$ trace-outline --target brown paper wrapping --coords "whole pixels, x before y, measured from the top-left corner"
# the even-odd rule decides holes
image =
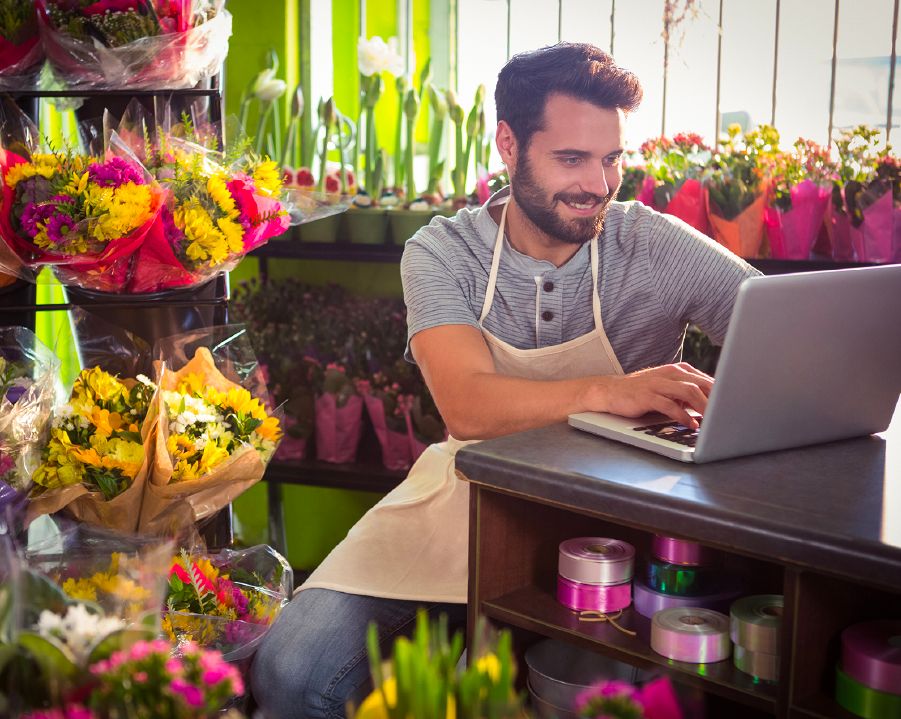
[[[184,503],[189,506],[195,522],[214,514],[262,478],[265,468],[257,450],[249,446],[241,449],[203,478],[172,483],[173,466],[166,446],[168,438],[168,422],[164,419],[158,423],[150,477],[146,483],[139,525],[139,531],[151,533],[159,530],[176,503]],[[200,347],[190,361],[178,371],[165,371],[160,381],[160,389],[174,391],[182,377],[194,373],[204,378],[204,383],[220,391],[224,391],[241,386],[226,378],[216,367],[212,355],[207,348]],[[162,391],[155,399],[156,413],[165,419]]]
[[[62,510],[77,521],[107,527],[118,531],[132,533],[138,530],[142,504],[151,464],[157,431],[158,405],[159,393],[153,398],[142,426],[144,457],[142,464],[131,485],[122,493],[108,501],[98,492],[91,492],[83,483],[49,490],[31,498],[26,509],[26,526],[39,516],[54,513]],[[126,382],[130,388],[134,381]]]
[[[716,214],[718,209],[713,201],[708,198],[708,215],[711,225],[714,239],[732,252],[744,258],[755,258],[760,256],[764,233],[764,214],[767,194],[765,190],[754,201],[733,220],[727,220]]]

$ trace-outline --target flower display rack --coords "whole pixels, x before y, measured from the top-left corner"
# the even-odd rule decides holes
[[[85,117],[101,116],[104,109],[121,114],[133,99],[138,100],[155,117],[155,102],[160,99],[177,115],[198,99],[208,99],[209,121],[221,127],[224,105],[220,72],[208,80],[209,86],[185,89],[135,90],[98,90],[71,88],[62,90],[18,89],[7,93],[37,125],[40,120],[40,100],[47,98],[82,98],[84,102],[79,111]],[[146,315],[171,309],[176,316],[210,317],[209,326],[228,324],[229,275],[220,273],[214,280],[214,287],[208,298],[187,298],[172,292],[171,298],[155,293],[151,303],[138,296],[122,295],[120,300],[102,303],[102,311],[121,310]],[[0,324],[24,322],[34,327],[34,312],[68,310],[80,305],[89,311],[92,305],[73,302],[50,304],[36,304],[34,286],[28,286],[29,293],[15,292],[0,295]],[[231,545],[233,541],[232,510],[230,505],[204,522],[201,528],[208,547],[213,550]],[[142,337],[151,344],[161,337]]]

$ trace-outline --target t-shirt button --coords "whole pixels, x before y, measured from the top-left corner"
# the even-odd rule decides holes
[[[554,283],[549,281],[545,282],[543,286],[543,290],[548,293],[553,291],[554,287]]]
[[[544,321],[550,321],[554,318],[554,313],[550,311],[544,311],[541,316]]]

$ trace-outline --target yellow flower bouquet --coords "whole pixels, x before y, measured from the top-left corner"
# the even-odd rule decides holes
[[[141,531],[153,531],[165,526],[171,516],[182,522],[185,504],[190,510],[191,520],[196,522],[213,514],[261,479],[282,435],[279,419],[268,412],[263,401],[237,382],[231,380],[220,371],[212,354],[206,347],[201,346],[181,369],[172,372],[163,364],[156,410],[160,419],[154,447],[150,479],[146,488],[140,523]]]
[[[74,383],[69,402],[56,409],[52,422],[49,441],[43,451],[41,463],[32,476],[34,482],[26,517],[28,523],[38,516],[63,510],[78,520],[123,531],[136,531],[138,524],[143,492],[149,469],[148,451],[155,427],[155,418],[151,410],[157,387],[146,377],[139,375],[137,379],[121,379],[97,367],[82,370]]]

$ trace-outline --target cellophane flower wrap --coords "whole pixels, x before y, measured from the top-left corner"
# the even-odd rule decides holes
[[[46,441],[52,409],[63,399],[59,375],[60,360],[28,329],[21,327],[0,327],[0,483],[18,492],[27,492],[31,485],[31,476],[40,462],[42,447]],[[15,497],[5,491],[0,499],[0,511]]]
[[[293,573],[287,561],[269,546],[259,545],[242,550],[225,550],[216,554],[192,553],[184,550],[173,559],[169,570],[163,629],[178,645],[191,642],[221,651],[228,662],[246,659],[253,654],[284,605],[289,601],[293,587]]]
[[[363,399],[369,419],[373,426],[381,449],[383,466],[391,470],[403,470],[411,467],[413,459],[407,420],[413,396],[403,394],[400,384],[391,380],[379,371],[369,380],[358,380],[357,391]]]
[[[159,528],[169,514],[187,509],[194,522],[212,515],[261,479],[282,435],[281,412],[271,408],[265,382],[245,332],[240,328],[226,326],[202,330],[162,341],[157,348],[160,393],[156,406],[159,418],[150,479],[145,490],[140,526],[143,532]]]
[[[202,284],[217,274],[234,268],[246,254],[287,230],[290,220],[288,210],[281,198],[282,171],[271,160],[243,155],[228,164],[225,156],[192,142],[171,138],[163,139],[147,160],[152,172],[169,194],[160,215],[138,253],[134,274],[129,284],[129,292],[142,293]]]
[[[323,367],[317,363],[313,368],[313,386],[321,388],[315,399],[316,435],[316,449],[317,459],[333,463],[355,463],[362,431],[362,420],[363,400],[358,393],[345,365],[340,362],[329,362]]]
[[[831,197],[835,168],[829,157],[828,149],[821,147],[812,141],[798,138],[790,152],[777,152],[764,159],[764,166],[771,183],[771,190],[764,216],[771,257],[778,259],[807,259],[811,253],[820,231]]]
[[[51,264],[63,283],[101,291],[121,291],[129,280],[132,257],[159,214],[164,192],[133,159],[119,156],[92,157],[70,152],[35,152],[26,157],[4,149],[0,154],[0,169],[3,175],[3,209],[0,213],[0,230],[4,239],[25,266],[35,269]]]
[[[678,217],[701,232],[709,234],[710,230],[704,189],[700,181],[701,176],[711,157],[711,152],[700,136],[694,133],[679,133],[672,138],[662,137],[646,141],[641,147],[640,152],[644,161],[645,176],[641,189],[636,199],[657,210]]]
[[[136,531],[149,469],[156,425],[155,403],[156,387],[146,376],[122,379],[97,367],[83,370],[75,380],[69,401],[54,410],[49,440],[43,451],[41,463],[32,476],[34,483],[27,512],[27,520],[65,508],[67,513],[80,521],[126,531]]]
[[[753,258],[760,256],[764,237],[764,217],[768,188],[763,169],[763,159],[778,151],[778,133],[770,126],[764,125],[743,135],[738,124],[728,127],[728,135],[721,148],[714,154],[710,165],[704,172],[702,181],[707,191],[708,215],[714,239],[740,257]]]
[[[34,0],[0,0],[0,90],[21,90],[35,87],[44,61],[44,51],[39,39],[37,16]]]
[[[55,76],[66,86],[89,89],[167,89],[190,88],[218,72],[228,52],[228,42],[232,29],[232,16],[223,8],[224,0],[36,0],[43,43]]]

